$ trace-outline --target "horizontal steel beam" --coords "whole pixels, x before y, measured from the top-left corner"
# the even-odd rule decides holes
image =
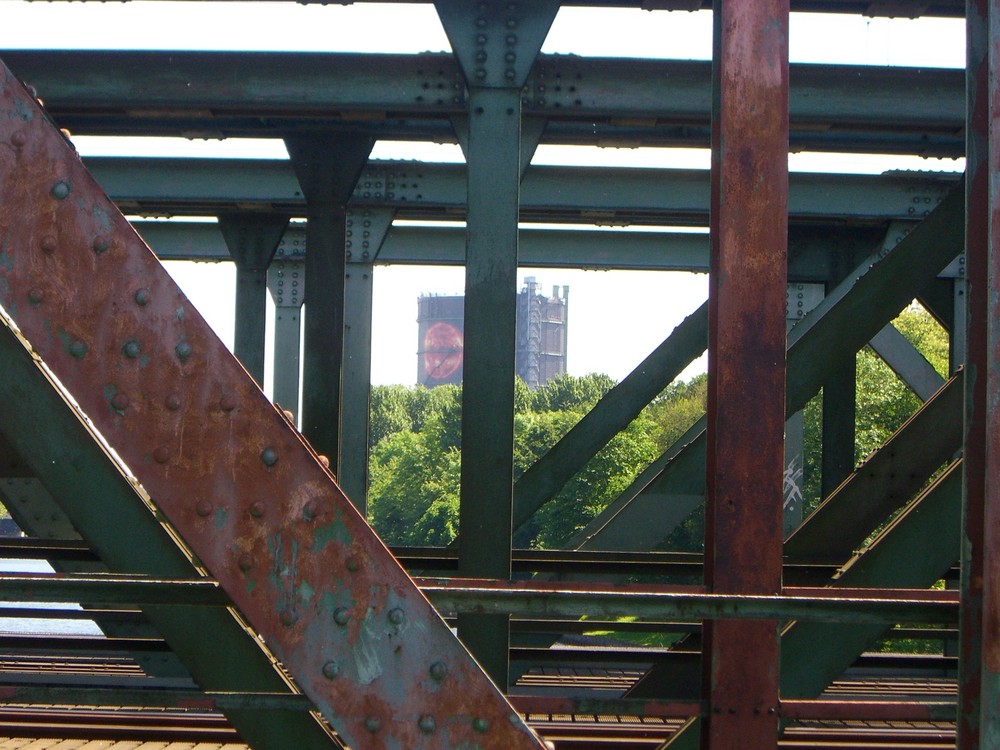
[[[297,130],[339,126],[360,127],[382,139],[455,141],[449,118],[467,111],[467,92],[459,67],[450,54],[382,55],[344,53],[35,51],[0,50],[0,55],[18,76],[34,86],[59,124],[78,134],[141,135],[177,135],[195,138],[243,136],[281,137]],[[626,146],[708,145],[712,65],[705,61],[588,58],[562,55],[541,55],[523,91],[523,112],[549,120],[541,142]],[[964,72],[956,70],[796,64],[790,74],[791,149],[957,156],[964,153]]]
[[[231,603],[216,581],[205,579],[159,580],[118,575],[95,576],[11,575],[0,575],[0,601],[11,602],[64,602],[87,601],[114,604],[134,604],[138,605],[165,604],[192,606],[227,606]]]
[[[893,623],[957,623],[958,601],[952,592],[892,590],[803,589],[801,595],[787,587],[782,595],[735,595],[706,593],[702,587],[657,588],[632,586],[627,589],[615,586],[517,583],[509,584],[464,579],[460,582],[418,581],[422,591],[441,612],[503,613],[516,617],[632,617],[642,619],[779,619],[803,621],[882,624]]]
[[[280,211],[303,216],[306,204],[290,162],[279,160],[90,157],[84,160],[88,169],[125,214],[216,215],[219,211],[238,207]],[[676,223],[707,224],[709,197],[709,171],[701,170],[532,166],[527,169],[521,189],[521,220],[599,224],[651,224]],[[789,213],[793,221],[861,221],[918,220],[928,215],[961,178],[959,174],[925,173],[887,173],[880,175],[793,173],[790,177]],[[398,217],[454,220],[466,215],[466,165],[456,164],[371,160],[363,172],[349,204],[351,208],[394,208]]]
[[[964,13],[963,0],[925,0],[907,5],[897,0],[791,0],[790,6],[793,11],[810,12],[862,14],[870,16],[886,15],[912,18],[924,16],[962,17]],[[640,8],[644,10],[679,10],[690,11],[712,8],[712,0],[562,0],[561,5],[568,6],[621,8]],[[367,3],[387,2],[429,3],[434,0],[358,0]],[[328,4],[330,0],[293,0],[299,4]],[[340,0],[339,5],[354,5],[354,0]]]
[[[708,271],[708,236],[700,233],[655,231],[552,229],[522,228],[519,233],[519,265],[526,267],[684,271],[700,273]],[[845,262],[851,265],[869,254],[881,241],[884,233],[879,227],[846,225],[819,227],[793,226],[789,236],[789,277],[791,281],[822,282],[831,278],[836,263]],[[378,265],[460,265],[464,263],[465,229],[458,223],[452,227],[428,225],[393,225],[373,262]],[[132,224],[161,260],[226,261],[231,260],[217,224],[209,222],[134,220]],[[302,260],[306,251],[304,226],[296,222],[287,229],[275,257],[280,260]],[[372,262],[353,254],[349,261]]]
[[[308,711],[313,707],[311,702],[306,696],[288,693],[251,693],[141,688],[137,689],[117,688],[18,685],[0,686],[0,700],[12,703],[101,706],[122,706],[192,709],[211,711],[240,710],[279,710]]]

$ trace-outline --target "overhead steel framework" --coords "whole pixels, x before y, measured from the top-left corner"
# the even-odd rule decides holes
[[[874,734],[898,747],[994,748],[1000,725],[1000,297],[996,174],[1000,172],[1000,0],[901,2],[893,0],[599,0],[561,4],[714,11],[713,63],[539,55],[559,0],[434,0],[454,54],[401,55],[0,50],[0,497],[27,537],[0,541],[0,557],[49,560],[56,575],[0,575],[0,602],[83,602],[48,613],[96,622],[100,635],[42,639],[0,634],[0,737],[17,706],[154,707],[187,722],[191,711],[216,711],[255,750],[298,748],[684,748],[869,747]],[[448,549],[387,549],[365,522],[373,275],[386,263],[464,265],[466,275],[460,538]],[[516,482],[512,470],[517,269],[525,266],[707,271],[710,297]],[[521,550],[518,531],[605,445],[706,349],[710,355],[708,412],[561,550]],[[788,64],[788,24],[791,11],[966,17],[968,67],[963,71]],[[284,140],[288,161],[80,158],[59,128],[86,135],[260,136]],[[854,467],[854,355],[869,344],[918,395],[922,405],[880,449]],[[711,171],[531,166],[539,143],[711,147]],[[237,271],[235,356],[229,353],[159,264],[164,259],[234,261]],[[966,157],[966,173],[787,174],[789,149]],[[784,500],[795,414],[824,391],[822,502],[806,519]],[[952,372],[941,378],[891,324],[917,298],[949,332]],[[369,159],[374,142],[383,139],[458,142],[465,165]],[[619,631],[677,633],[671,648],[568,645],[566,637],[600,625]],[[871,655],[874,640],[930,633],[948,644],[939,656]],[[671,531],[702,506],[707,514],[704,555],[662,549]],[[264,359],[265,295],[279,308],[274,363]],[[257,387],[274,367],[274,402],[303,405],[295,425]],[[40,609],[0,606],[0,616],[44,615]],[[708,228],[707,235],[665,230],[682,224]],[[108,740],[127,735],[105,719]]]

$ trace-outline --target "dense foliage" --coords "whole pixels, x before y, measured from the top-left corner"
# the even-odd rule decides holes
[[[461,387],[443,386],[430,390],[422,387],[380,386],[372,390],[370,485],[369,507],[373,525],[388,543],[411,545],[445,545],[457,535],[460,474]],[[704,414],[707,386],[705,374],[670,385],[647,409],[576,474],[553,500],[545,505],[518,535],[519,543],[549,548],[562,546],[618,495],[645,466],[688,430]],[[554,444],[615,384],[605,375],[593,374],[580,377],[562,376],[534,392],[518,380],[515,392],[515,479]],[[856,460],[862,459],[890,436],[920,404],[914,395],[871,350],[865,349],[856,356],[857,385]],[[912,307],[898,318],[895,326],[945,375],[949,346],[946,333],[922,308]],[[822,404],[820,395],[808,405],[805,416],[806,462],[805,492],[808,510],[819,501],[818,479]],[[696,513],[673,533],[664,548],[700,550],[703,536],[703,513]]]

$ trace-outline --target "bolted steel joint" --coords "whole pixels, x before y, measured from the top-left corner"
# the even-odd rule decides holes
[[[481,734],[487,732],[490,725],[488,719],[480,717],[473,720],[472,725],[474,731]]]
[[[394,608],[389,611],[387,616],[388,620],[392,625],[399,626],[403,624],[406,618],[405,613],[401,608]]]
[[[88,352],[88,347],[86,343],[81,340],[77,339],[71,342],[68,347],[70,355],[76,359],[83,359]]]
[[[196,512],[199,517],[207,517],[212,514],[213,507],[211,502],[206,499],[200,499],[196,505]]]
[[[134,297],[135,303],[141,307],[148,305],[151,299],[151,294],[149,289],[143,288],[136,291]]]
[[[418,721],[418,726],[421,732],[428,734],[432,734],[436,729],[436,722],[433,716],[429,715],[422,715]]]
[[[65,181],[57,181],[51,189],[51,196],[57,200],[63,200],[68,197],[71,191],[71,186],[69,182]]]
[[[327,661],[322,668],[322,672],[325,678],[329,680],[335,679],[340,674],[340,666],[334,661]]]
[[[447,665],[441,661],[436,661],[430,665],[429,672],[432,679],[437,682],[441,682],[447,677],[448,671]]]
[[[376,733],[380,730],[381,726],[381,721],[378,717],[370,716],[365,719],[364,723],[365,727],[368,731],[372,733]]]
[[[182,362],[186,362],[192,353],[192,347],[187,341],[180,341],[175,348],[175,352],[178,358]]]
[[[264,449],[260,455],[260,458],[264,465],[270,468],[274,466],[278,461],[278,455],[275,449],[269,447]]]
[[[346,626],[350,620],[350,610],[345,607],[340,607],[335,610],[333,614],[334,622],[341,627]]]
[[[135,359],[141,355],[141,346],[139,341],[135,339],[129,339],[122,345],[122,354],[129,359]]]

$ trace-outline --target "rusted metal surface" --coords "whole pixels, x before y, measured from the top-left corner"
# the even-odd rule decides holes
[[[359,748],[539,747],[539,741],[471,659],[333,481],[315,455],[226,350],[82,166],[73,149],[47,119],[27,90],[4,68],[0,70],[0,282],[0,305],[146,490],[159,512],[178,532],[206,571],[219,581],[249,623],[347,743]]]
[[[788,0],[764,0],[752,3],[725,0],[715,5],[713,89],[711,224],[712,246],[709,301],[709,366],[706,548],[706,582],[714,593],[771,594],[781,591],[783,438],[785,415],[785,319],[788,182]],[[772,749],[776,743],[779,647],[777,622],[767,620],[741,622],[705,622],[705,683],[710,709],[702,734],[704,748]]]
[[[984,408],[986,394],[986,335],[984,290],[980,283],[987,278],[987,249],[990,226],[990,188],[988,156],[990,121],[989,13],[993,0],[967,0],[967,151],[965,239],[967,276],[966,295],[967,308],[963,496],[962,602],[961,607],[960,642],[958,746],[964,750],[977,750],[980,746],[980,705],[982,686],[983,597],[984,571],[985,456],[986,426]]]
[[[645,586],[630,584],[627,589],[611,584],[585,584],[454,579],[449,581],[420,581],[421,589],[442,612],[508,613],[524,618],[636,617],[654,622],[672,618],[691,620],[715,618],[727,620],[758,621],[764,618],[810,622],[831,622],[888,624],[897,622],[954,624],[957,620],[957,599],[953,592],[911,589],[816,588],[789,588],[779,595],[708,593],[698,586]]]
[[[980,368],[977,377],[983,381],[983,400],[974,405],[983,426],[982,443],[984,512],[983,523],[983,554],[982,689],[980,719],[981,741],[984,746],[997,742],[1000,737],[1000,175],[1000,134],[996,131],[1000,120],[1000,82],[996,76],[1000,67],[1000,1],[992,0],[989,4],[989,133],[988,154],[989,193],[988,200],[989,242],[982,249],[985,259],[980,265],[985,274],[977,283],[979,290],[976,313],[981,316],[980,325],[985,327],[984,350],[976,355]],[[979,450],[978,444],[968,450]]]

